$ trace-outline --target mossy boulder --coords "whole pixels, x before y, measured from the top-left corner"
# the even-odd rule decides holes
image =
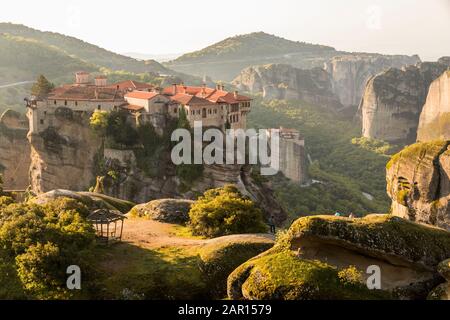
[[[40,205],[44,205],[56,199],[61,198],[68,198],[76,200],[81,203],[85,205],[89,210],[93,210],[101,208],[105,208],[113,210],[117,210],[123,213],[127,213],[135,204],[131,202],[125,200],[119,199],[102,194],[89,192],[78,192],[67,190],[60,189],[56,189],[39,195],[29,201]]]
[[[431,291],[428,297],[429,300],[450,300],[450,259],[447,259],[439,264],[437,268],[437,269],[441,276],[445,278],[447,282],[441,284]]]
[[[189,220],[189,211],[191,207],[194,202],[190,200],[178,199],[161,199],[157,200],[154,200],[144,204],[140,204],[132,208],[129,214],[135,217],[144,217],[152,219],[160,222],[180,224],[186,224]]]
[[[200,248],[199,255],[201,260],[200,269],[214,297],[219,298],[226,296],[227,278],[230,273],[240,265],[250,259],[271,248],[274,244],[273,239],[267,235],[231,235],[210,240]]]
[[[436,270],[438,263],[450,255],[450,233],[444,230],[417,224],[400,218],[387,215],[371,215],[361,219],[352,219],[330,216],[317,216],[301,218],[294,222],[288,231],[278,238],[274,247],[261,255],[248,261],[236,269],[228,278],[228,294],[231,299],[394,299],[425,299],[432,288],[436,287],[442,281]],[[369,290],[366,283],[371,274],[367,273],[369,266],[379,266],[381,290]]]
[[[440,274],[449,282],[450,282],[450,259],[446,259],[448,260],[445,260],[439,264],[437,269]]]

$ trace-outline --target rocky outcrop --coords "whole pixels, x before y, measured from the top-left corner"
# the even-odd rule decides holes
[[[441,141],[439,142],[417,143],[408,147],[393,157],[387,166],[387,190],[388,194],[392,200],[392,214],[409,220],[436,226],[450,230],[450,207],[449,203],[450,195],[450,152],[449,148],[450,142]]]
[[[56,189],[65,189],[79,191],[84,191],[94,184],[96,178],[93,174],[97,159],[96,156],[102,143],[100,138],[96,136],[89,126],[89,114],[72,113],[69,108],[67,112],[55,112],[55,115],[47,115],[46,121],[53,123],[41,132],[30,132],[28,136],[31,147],[31,160],[30,173],[32,190],[37,194]]]
[[[446,281],[446,282],[441,284],[434,289],[433,289],[431,293],[429,294],[428,299],[433,300],[450,300],[450,259],[447,259],[439,264],[437,269],[440,274]]]
[[[282,64],[271,64],[267,65],[251,67],[244,69],[236,79],[232,83],[240,89],[255,94],[261,94],[266,99],[277,99],[300,100],[313,104],[322,105],[332,108],[336,108],[340,106],[339,101],[332,91],[332,84],[330,76],[327,72],[320,68],[314,68],[310,70],[304,70],[292,67],[293,66]]]
[[[365,54],[361,53],[334,57],[329,62],[325,63],[325,70],[332,76],[333,91],[339,98],[340,102],[345,106],[355,106],[359,105],[362,96],[367,82],[371,77],[391,67],[400,68],[407,65],[414,65],[420,61],[419,56],[388,56],[373,54]]]
[[[221,299],[226,296],[227,278],[230,273],[240,265],[248,260],[269,249],[274,245],[273,237],[269,235],[234,235],[221,237],[209,240],[198,249],[200,260],[199,267],[214,298]]]
[[[39,195],[29,200],[33,203],[40,205],[44,205],[56,199],[67,198],[75,200],[85,205],[88,209],[92,211],[98,209],[104,209],[117,210],[122,213],[126,213],[132,209],[135,203],[115,198],[102,194],[90,192],[76,192],[68,190],[57,189]]]
[[[450,140],[450,71],[446,71],[437,79],[432,83],[429,89],[425,105],[420,116],[417,140],[423,142],[437,140]],[[450,58],[449,60],[449,66],[450,64]]]
[[[307,217],[297,220],[283,236],[279,237],[273,248],[238,267],[228,278],[228,295],[230,299],[253,299],[262,300],[283,299],[287,300],[346,299],[425,299],[433,288],[443,281],[437,271],[437,265],[450,255],[450,233],[443,230],[418,224],[388,215],[370,215],[360,219],[352,219],[329,216],[319,216]],[[376,268],[380,271],[379,278],[381,289],[369,290],[367,283],[373,284],[371,276]]]
[[[29,179],[30,155],[31,149],[27,139],[28,127],[28,122],[25,116],[11,110],[7,110],[0,116],[0,172],[3,177],[4,189],[11,190],[25,190],[29,185]]]
[[[174,199],[161,199],[157,200],[151,201],[149,203],[143,204],[138,205],[133,208],[130,213],[132,216],[145,217],[161,222],[169,223],[186,224],[189,220],[189,211],[191,207],[194,202],[190,200]]]
[[[359,108],[362,119],[362,133],[364,137],[376,139],[401,144],[409,144],[416,141],[419,119],[431,82],[437,78],[446,70],[448,66],[444,64],[435,62],[420,63],[416,66],[409,66],[402,69],[398,69],[392,68],[377,75],[371,78],[368,82]]]

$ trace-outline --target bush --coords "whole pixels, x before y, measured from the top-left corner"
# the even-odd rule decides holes
[[[0,208],[0,270],[6,270],[11,276],[7,278],[0,276],[0,285],[11,285],[15,288],[12,296],[0,290],[0,299],[17,297],[22,298],[21,294],[33,299],[53,299],[68,298],[76,294],[85,294],[80,292],[69,292],[65,290],[66,268],[70,265],[75,264],[83,267],[83,274],[89,274],[91,256],[90,251],[93,247],[94,231],[91,224],[85,220],[88,211],[84,205],[72,199],[60,198],[49,202],[42,206],[30,203],[10,204]],[[83,289],[90,290],[91,283]],[[21,292],[19,287],[23,287],[25,291]]]
[[[266,231],[266,226],[264,223],[262,213],[251,200],[243,198],[236,187],[229,185],[222,188],[212,189],[205,192],[203,196],[196,201],[189,212],[190,221],[189,225],[194,235],[198,235],[210,237],[214,237],[232,234],[247,233],[261,233]]]

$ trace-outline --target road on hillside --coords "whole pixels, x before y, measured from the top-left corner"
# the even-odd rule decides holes
[[[23,82],[18,82],[4,85],[0,85],[0,90],[1,88],[5,88],[19,86],[32,83],[35,81],[21,81]]]

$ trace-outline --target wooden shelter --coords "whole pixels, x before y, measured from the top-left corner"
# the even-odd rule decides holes
[[[95,227],[96,231],[96,235],[98,239],[108,244],[112,241],[121,241],[122,237],[123,228],[124,220],[127,218],[122,213],[116,210],[102,209],[98,209],[91,213],[87,218],[88,221],[92,223]]]

